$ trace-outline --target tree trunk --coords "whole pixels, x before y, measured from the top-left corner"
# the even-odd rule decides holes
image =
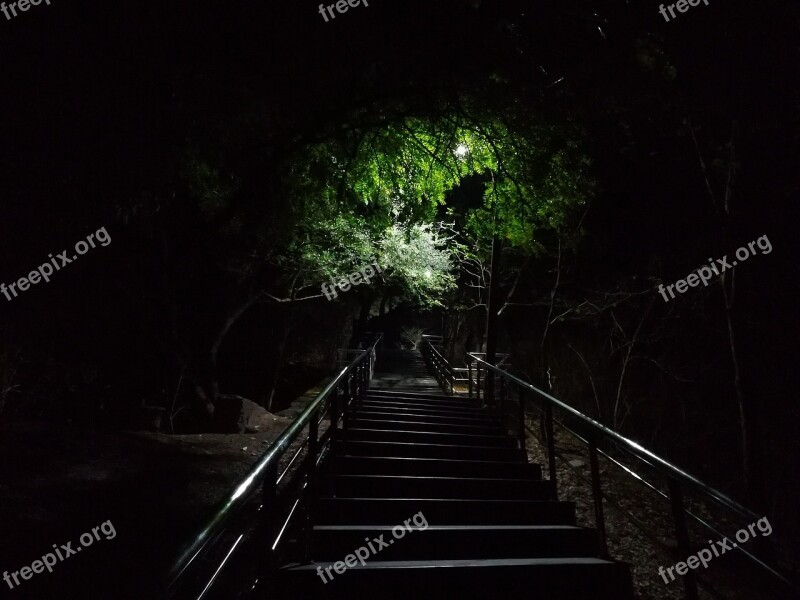
[[[372,296],[368,294],[365,294],[361,299],[359,317],[354,326],[352,337],[349,345],[351,348],[355,348],[364,335],[369,317],[370,311],[373,303]]]
[[[283,331],[278,349],[278,356],[275,365],[274,373],[268,397],[266,409],[268,412],[272,412],[275,396],[279,381],[280,376],[284,362],[284,357],[288,339],[293,327],[293,315],[290,314],[286,319],[282,319],[283,327]]]
[[[258,295],[252,294],[246,300],[232,309],[225,318],[218,332],[211,345],[206,359],[204,372],[201,376],[201,381],[202,391],[201,398],[213,405],[215,404],[219,395],[218,365],[217,361],[219,350],[225,338],[232,327],[246,311],[250,309],[260,298]]]
[[[545,377],[548,371],[546,353],[546,342],[550,327],[550,323],[554,309],[555,298],[560,284],[561,266],[562,250],[560,236],[558,239],[558,250],[556,270],[556,279],[550,292],[549,307],[540,344],[540,354],[541,366],[540,375],[541,383],[544,387],[546,380],[548,389],[552,392],[552,386],[548,376],[547,381]]]
[[[744,391],[738,351],[735,338],[732,299],[723,278],[723,293],[725,305],[725,314],[729,346],[733,371],[733,385],[737,399],[740,429],[742,458],[742,470],[746,492],[750,503],[755,506],[760,506],[762,500],[759,487],[755,455],[755,414],[748,396]],[[735,276],[735,272],[730,275],[732,280]]]
[[[173,362],[173,376],[167,375],[168,381],[164,382],[164,389],[171,389],[174,381],[178,381],[174,385],[176,391],[173,397],[172,407],[168,416],[172,424],[173,413],[185,372],[190,361],[190,354],[185,344],[181,341],[178,331],[178,322],[179,306],[175,275],[171,268],[172,264],[169,244],[169,240],[162,216],[158,221],[158,230],[161,254],[161,273],[163,292],[163,299],[169,336],[168,345]]]
[[[384,294],[381,300],[379,311],[379,316],[382,316],[386,314],[386,307],[391,297],[390,294],[386,293],[387,294]]]
[[[733,385],[737,399],[740,429],[742,458],[742,474],[748,498],[753,505],[761,505],[762,497],[758,476],[755,425],[755,406],[750,397],[744,390],[740,361],[740,352],[736,344],[734,332],[736,328],[734,311],[735,279],[736,273],[734,269],[729,275],[724,271],[721,276],[724,305],[723,305],[728,336],[728,348],[731,354],[733,373]],[[731,125],[731,133],[729,145],[730,154],[727,158],[728,164],[727,176],[721,202],[717,200],[693,125],[688,121],[689,130],[696,150],[707,191],[720,222],[723,250],[730,247],[729,233],[736,167],[736,141],[738,130],[738,123],[734,120]]]
[[[500,301],[499,297],[499,290],[500,270],[499,266],[501,247],[499,237],[494,234],[492,243],[491,276],[487,309],[486,332],[486,355],[485,360],[490,364],[494,365],[496,360],[498,313]],[[495,375],[493,371],[487,370],[485,384],[486,397],[489,402],[494,402]]]

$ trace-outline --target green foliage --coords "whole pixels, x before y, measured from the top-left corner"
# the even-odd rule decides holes
[[[454,265],[449,239],[431,224],[416,224],[409,227],[398,224],[387,229],[379,242],[380,250],[380,264],[388,267],[387,278],[388,282],[397,284],[406,291],[407,296],[423,305],[435,306],[441,304],[441,298],[445,292],[455,288]]]
[[[486,243],[495,231],[507,245],[521,250],[527,254],[538,255],[542,250],[542,233],[547,230],[560,231],[568,224],[593,191],[594,185],[589,173],[591,162],[579,150],[575,140],[576,132],[568,129],[541,125],[522,136],[511,131],[504,125],[491,124],[486,128],[481,128],[484,139],[491,140],[492,149],[497,160],[497,168],[492,174],[492,180],[486,184],[483,206],[470,212],[466,222],[466,230]]]
[[[422,342],[425,330],[423,328],[415,327],[410,327],[408,328],[403,328],[401,332],[401,338],[406,342],[411,345],[412,349],[417,349],[419,344]]]
[[[297,257],[297,265],[306,272],[317,274],[320,280],[324,280],[354,271],[373,260],[375,255],[375,245],[374,240],[364,226],[363,221],[352,214],[341,213],[326,220],[312,220],[299,224],[293,240],[288,249],[288,255]]]
[[[589,160],[580,151],[581,133],[567,123],[552,124],[538,121],[524,108],[516,107],[500,117],[460,108],[433,118],[403,117],[378,127],[346,129],[344,133],[299,148],[286,160],[276,189],[281,201],[280,230],[272,236],[272,263],[307,287],[356,270],[377,256],[386,270],[383,282],[400,295],[424,305],[439,305],[446,292],[455,288],[456,257],[490,247],[491,237],[497,232],[507,245],[528,256],[542,253],[544,231],[559,231],[568,225],[592,191]],[[225,216],[240,187],[204,161],[192,160],[185,163],[189,190],[204,215],[219,221],[223,230],[269,231],[267,224],[242,224],[241,219],[257,219],[258,214]],[[483,187],[482,197],[475,196],[466,206],[447,205],[453,191],[467,178],[477,178]],[[446,212],[467,244],[457,245],[439,222]],[[258,260],[258,251],[253,251],[249,260]]]
[[[207,218],[216,218],[229,210],[231,198],[239,190],[239,184],[233,176],[224,177],[220,172],[205,161],[195,156],[191,156],[184,160],[183,176],[190,196],[196,200],[201,211]]]

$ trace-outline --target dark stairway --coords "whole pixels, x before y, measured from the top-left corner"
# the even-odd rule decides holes
[[[597,531],[575,526],[575,504],[552,500],[551,485],[542,479],[539,465],[528,464],[525,453],[503,428],[471,399],[442,395],[417,351],[384,351],[365,402],[349,416],[346,433],[340,432],[322,482],[311,546],[312,564],[284,567],[281,578],[292,598],[458,599],[627,600],[633,597],[628,565],[601,558]],[[365,566],[345,566],[345,558],[360,548],[367,554],[368,542],[372,544]],[[323,583],[318,567],[334,576]],[[411,532],[401,525],[408,520]]]

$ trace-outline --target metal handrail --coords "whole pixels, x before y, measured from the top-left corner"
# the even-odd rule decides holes
[[[362,351],[356,359],[340,371],[309,404],[305,409],[266,450],[244,479],[223,503],[170,570],[165,598],[192,598],[198,600],[205,597],[219,577],[222,570],[241,540],[241,535],[225,554],[225,558],[192,590],[187,590],[192,570],[198,567],[200,557],[209,552],[225,530],[225,524],[243,513],[254,493],[262,486],[264,505],[262,509],[268,519],[273,517],[268,510],[274,508],[278,482],[288,473],[304,446],[308,446],[306,477],[305,485],[301,485],[290,514],[281,527],[268,527],[269,549],[262,549],[266,555],[274,553],[278,544],[306,490],[312,487],[314,475],[317,471],[323,449],[317,444],[327,437],[329,441],[341,420],[347,427],[344,415],[346,408],[365,396],[374,368],[377,347],[383,336],[379,334],[372,346]],[[281,474],[278,473],[278,463],[308,425],[309,435]],[[325,413],[332,412],[329,430],[322,438],[318,438],[318,427]],[[344,407],[339,403],[340,395],[344,395]],[[332,401],[325,404],[332,396]]]
[[[670,495],[666,493],[645,479],[639,474],[634,471],[628,466],[602,450],[598,448],[597,452],[608,461],[638,481],[652,492],[667,501],[670,501]],[[766,563],[740,545],[737,550],[747,556],[751,561],[756,563],[762,568],[770,572],[785,583],[792,585],[790,581]],[[685,509],[685,514],[702,527],[717,537],[725,537],[725,534],[707,520],[688,509]],[[556,422],[569,433],[584,444],[588,445],[589,441],[564,424],[556,420]],[[611,501],[604,493],[604,498],[609,502]],[[527,429],[533,433],[530,428]]]
[[[487,362],[474,353],[468,353],[477,366],[477,398],[481,393],[481,368],[499,377],[502,383],[508,382],[517,386],[519,394],[520,445],[525,448],[525,392],[529,392],[539,397],[543,402],[544,424],[549,467],[549,478],[553,487],[553,496],[557,497],[557,483],[555,473],[555,448],[553,430],[553,408],[558,409],[573,417],[589,430],[585,439],[559,421],[560,425],[589,446],[596,522],[604,552],[607,554],[598,454],[611,458],[597,446],[602,438],[615,443],[616,447],[625,451],[667,477],[669,494],[660,493],[671,501],[679,549],[686,557],[691,553],[685,517],[699,518],[683,507],[681,483],[703,494],[719,505],[724,507],[747,519],[760,519],[758,514],[647,449],[516,376]],[[738,547],[746,558],[796,592],[795,583],[750,553]],[[692,570],[683,576],[686,598],[694,600],[698,597],[696,583]],[[506,394],[506,386],[501,384],[499,391],[500,397],[496,403],[494,398],[484,398],[484,401],[502,411],[503,400]],[[469,393],[472,397],[472,376],[470,372]],[[636,477],[644,481],[642,477],[626,467]]]
[[[722,492],[715,489],[633,441],[587,416],[565,403],[517,377],[490,364],[485,361],[470,354],[478,363],[518,385],[536,394],[546,400],[552,405],[568,413],[573,416],[596,432],[620,444],[631,453],[647,460],[653,467],[664,471],[668,474],[699,489],[730,509],[748,518],[759,518],[758,514],[731,499]]]
[[[451,395],[454,393],[455,381],[455,376],[448,362],[435,346],[430,342],[430,338],[439,336],[430,336],[424,335],[420,349],[424,359],[428,362],[430,367],[433,369],[435,377],[446,393]]]

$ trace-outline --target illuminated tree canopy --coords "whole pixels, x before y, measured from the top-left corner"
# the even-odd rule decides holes
[[[232,210],[241,194],[238,175],[222,176],[213,165],[195,161],[187,162],[188,185],[203,212],[216,222],[222,235],[232,237],[252,232],[246,257],[230,257],[239,273],[256,271],[258,262],[265,260],[285,275],[286,289],[268,294],[294,300],[315,297],[321,282],[353,271],[377,258],[387,267],[384,282],[409,300],[426,305],[439,305],[445,293],[456,288],[458,265],[465,257],[488,247],[494,233],[525,257],[542,253],[544,231],[558,232],[578,214],[593,192],[590,161],[581,150],[583,134],[569,122],[538,121],[520,107],[511,107],[500,117],[487,111],[459,107],[435,116],[405,116],[374,126],[355,127],[299,148],[284,161],[278,191],[285,207],[281,222],[260,222],[257,211]],[[477,180],[482,191],[466,203],[453,201],[454,192],[468,179]]]
[[[408,118],[380,129],[351,132],[348,136],[304,148],[295,158],[284,182],[301,233],[292,253],[307,269],[313,268],[324,278],[347,270],[395,245],[402,230],[409,245],[422,233],[443,222],[456,225],[460,233],[476,247],[487,247],[495,229],[506,244],[532,256],[542,251],[541,232],[563,228],[593,192],[589,161],[580,151],[580,133],[566,124],[558,126],[529,122],[516,129],[498,119],[477,120],[461,114],[432,119]],[[449,287],[445,283],[454,264],[435,253],[453,255],[454,245],[439,241],[435,252],[386,256],[386,264],[397,269],[395,275],[416,298],[429,300]],[[447,204],[453,190],[469,177],[478,177],[483,184],[483,196],[464,210]],[[413,229],[421,225],[429,229]],[[437,276],[421,276],[427,272]]]

